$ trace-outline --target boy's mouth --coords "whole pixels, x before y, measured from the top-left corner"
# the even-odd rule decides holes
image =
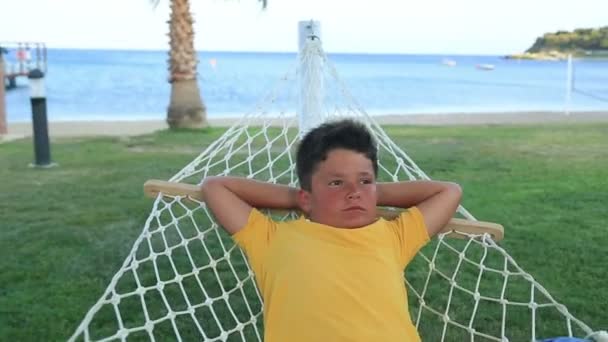
[[[358,206],[353,206],[346,208],[345,211],[365,211],[365,208]]]

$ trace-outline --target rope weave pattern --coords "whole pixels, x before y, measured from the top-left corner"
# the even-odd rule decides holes
[[[128,256],[102,296],[86,315],[69,341],[149,340],[162,341],[167,339],[217,341],[261,341],[263,336],[262,312],[263,304],[252,273],[242,252],[218,225],[204,204],[190,198],[158,196],[141,233]],[[550,336],[587,336],[593,333],[591,329],[573,316],[487,235],[477,236],[463,234],[464,239],[450,239],[440,236],[419,252],[408,268],[406,282],[408,288],[410,313],[424,341],[531,341]],[[379,144],[379,181],[430,179],[414,162],[357,103],[322,50],[318,40],[308,44],[301,57],[302,64],[285,75],[274,90],[253,111],[245,116],[169,180],[197,184],[210,175],[238,175],[275,183],[298,185],[295,170],[295,148],[299,138],[298,123],[295,113],[301,88],[296,87],[297,80],[312,55],[322,58],[323,71],[322,118],[350,117],[366,123]],[[468,219],[476,219],[461,206],[457,213]],[[296,218],[293,212],[274,219],[280,220]]]

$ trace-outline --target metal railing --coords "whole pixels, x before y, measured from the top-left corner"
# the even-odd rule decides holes
[[[0,57],[4,62],[4,82],[8,81],[8,88],[15,87],[15,79],[20,76],[27,76],[31,70],[38,69],[47,74],[47,51],[45,43],[35,42],[0,42]]]

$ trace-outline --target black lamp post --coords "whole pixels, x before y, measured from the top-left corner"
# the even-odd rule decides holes
[[[32,110],[33,132],[34,143],[35,163],[30,166],[37,167],[42,167],[44,168],[57,165],[51,162],[48,129],[46,102],[46,97],[44,83],[44,73],[38,69],[33,69],[28,74]]]

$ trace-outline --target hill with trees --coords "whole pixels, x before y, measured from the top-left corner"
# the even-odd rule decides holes
[[[600,28],[582,28],[571,31],[558,31],[554,33],[545,33],[542,37],[538,37],[534,43],[525,53],[507,56],[509,58],[536,59],[561,59],[566,58],[568,54],[572,54],[578,57],[608,57],[608,25]]]

